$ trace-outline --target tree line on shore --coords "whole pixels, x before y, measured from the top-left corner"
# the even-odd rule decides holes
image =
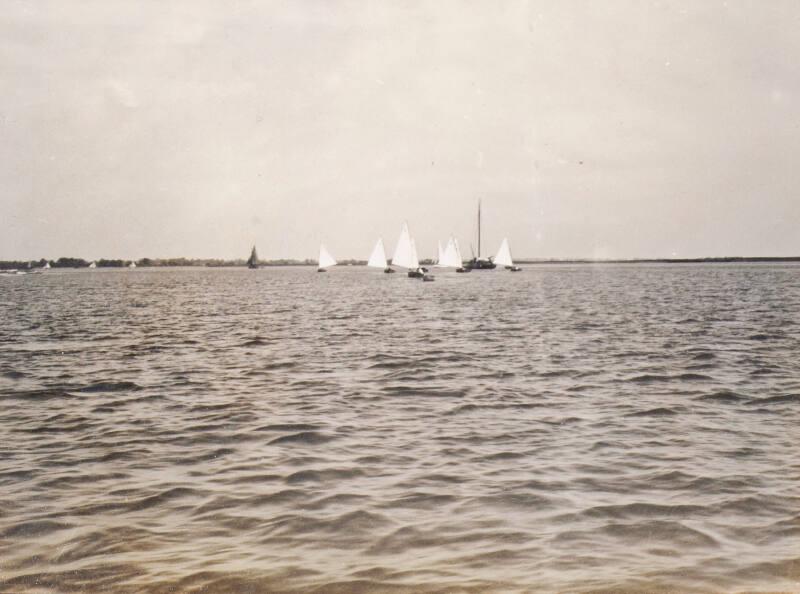
[[[100,259],[92,261],[74,257],[61,257],[53,260],[44,259],[27,261],[0,261],[0,270],[19,270],[43,268],[48,264],[52,268],[88,268],[93,262],[97,268],[123,268],[134,264],[138,267],[245,267],[247,262],[243,259],[228,260],[220,259],[159,258],[143,258],[136,260],[112,259]],[[316,260],[277,259],[277,260],[258,261],[259,266],[317,266]],[[342,264],[363,265],[366,261],[354,260],[346,260],[339,263]]]

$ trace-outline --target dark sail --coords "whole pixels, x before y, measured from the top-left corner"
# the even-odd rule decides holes
[[[258,258],[255,246],[253,246],[250,257],[247,261],[248,268],[253,269],[258,268]]]

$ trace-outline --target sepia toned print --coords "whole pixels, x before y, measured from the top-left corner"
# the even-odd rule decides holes
[[[0,14],[0,507],[0,593],[138,593],[349,594],[603,592],[800,592],[800,465],[800,234],[797,33],[800,6],[790,2],[352,2],[78,1],[6,2]]]

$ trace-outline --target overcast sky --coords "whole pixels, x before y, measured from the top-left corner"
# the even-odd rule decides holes
[[[4,0],[0,22],[0,259],[53,257],[246,257],[254,241],[262,258],[315,257],[321,240],[337,258],[367,257],[378,235],[392,252],[403,219],[408,221],[422,257],[435,256],[436,240],[456,233],[466,253],[474,241],[477,200],[483,199],[484,252],[493,252],[506,235],[516,258],[800,255],[800,5],[791,1],[400,1],[237,1]]]

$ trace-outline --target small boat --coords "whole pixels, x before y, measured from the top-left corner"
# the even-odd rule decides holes
[[[50,263],[48,262],[46,262],[43,268],[44,269],[50,269],[51,267]]]
[[[128,266],[129,268],[133,269],[137,267],[136,263],[132,261]]]
[[[408,270],[407,274],[409,278],[422,278],[427,270],[420,266],[414,241],[410,234],[407,223],[404,222],[398,240],[392,260],[392,265],[399,266]]]
[[[466,273],[471,272],[471,268],[464,267],[463,263],[463,259],[457,238],[453,238],[454,245],[455,257],[454,262],[458,264],[456,271],[458,273]]]
[[[256,249],[255,245],[253,245],[250,256],[247,261],[247,267],[250,269],[258,269],[258,258]]]
[[[88,266],[88,268],[93,269],[95,269],[97,267],[96,262],[92,261]]]
[[[477,256],[475,256],[467,263],[466,267],[470,270],[479,269],[477,270],[495,269],[496,265],[490,256],[488,259],[481,259],[481,203],[479,200],[478,209],[477,248],[478,246]]]
[[[514,265],[511,254],[507,238],[504,238],[498,251],[493,261],[497,264],[504,266],[508,270],[514,272],[521,271],[520,267]]]
[[[440,254],[437,266],[444,268],[455,268],[456,272],[469,272],[469,269],[463,268],[463,259],[461,255],[460,248],[457,240],[452,235],[448,240],[447,245],[442,251],[441,246],[441,242],[439,246]]]
[[[337,263],[336,261],[324,245],[325,244],[321,244],[320,247],[318,262],[318,272],[326,272],[326,268],[336,265]]]
[[[419,261],[416,247],[415,240],[411,238],[412,261],[412,266],[407,273],[410,278],[424,278],[427,270],[419,265]]]
[[[367,263],[367,267],[379,268],[383,269],[384,273],[395,273],[395,270],[390,267],[387,262],[384,245],[382,238],[379,238]]]
[[[437,258],[434,267],[441,268],[446,267],[445,260],[446,262],[445,250],[443,249],[441,239],[436,243],[438,244],[437,249],[438,249],[437,254]]]

